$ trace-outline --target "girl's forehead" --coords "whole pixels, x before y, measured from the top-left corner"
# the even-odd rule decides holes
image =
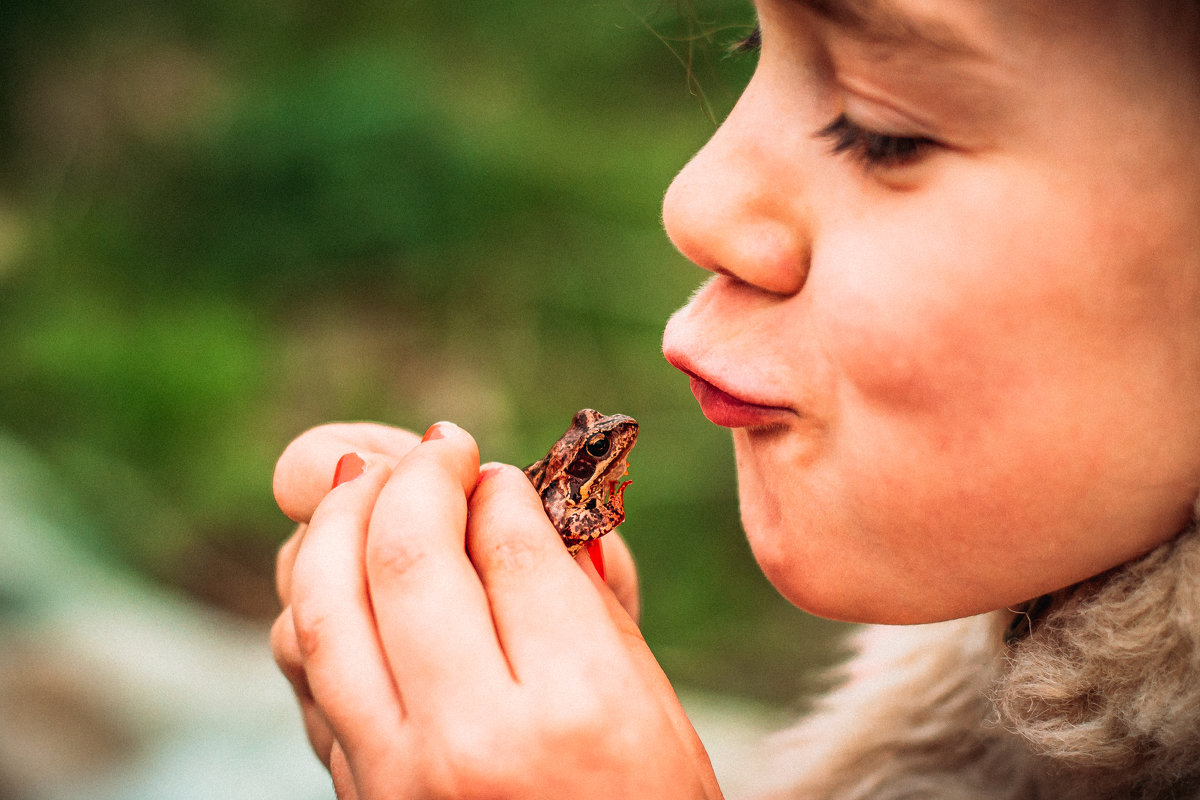
[[[906,8],[904,3],[881,0],[788,0],[788,5],[806,9],[858,38],[880,45],[902,45],[955,54],[973,52],[972,46],[942,19],[921,9],[929,4],[909,3],[914,8]]]
[[[1138,50],[1148,59],[1174,58],[1182,52],[1190,57],[1186,67],[1200,74],[1200,0],[970,0],[754,0],[762,14],[767,8],[808,14],[820,27],[881,50],[907,52],[924,57],[1004,59],[1004,51],[1014,48],[1027,55],[1052,40],[1074,39],[1077,45],[1089,41],[1093,47],[1106,40],[1128,51]]]

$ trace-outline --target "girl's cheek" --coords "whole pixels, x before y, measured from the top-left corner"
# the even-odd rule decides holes
[[[912,412],[934,409],[951,397],[961,398],[968,385],[980,381],[980,367],[971,342],[979,338],[979,331],[973,330],[955,311],[934,307],[919,298],[882,289],[877,292],[864,293],[849,289],[840,296],[831,296],[818,326],[825,332],[826,350],[837,367],[845,388],[852,392],[853,399],[867,406]]]
[[[1014,265],[1012,248],[981,235],[946,235],[946,231],[976,230],[968,221],[952,220],[931,231],[906,223],[845,234],[829,258],[840,267],[813,276],[812,311],[825,348],[852,400],[876,412],[935,416],[962,413],[971,418],[998,412],[1015,387],[1028,383],[1036,362],[1044,360],[1046,339],[1033,333],[1041,325],[1031,318],[1044,311],[1045,289],[1037,279],[1037,265]],[[912,229],[925,231],[915,238]]]

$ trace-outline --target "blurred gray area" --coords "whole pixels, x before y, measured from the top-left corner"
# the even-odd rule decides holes
[[[33,486],[54,481],[27,452],[0,438],[0,796],[8,800],[183,800],[198,799],[301,800],[331,797],[327,777],[310,752],[286,683],[271,660],[265,627],[192,604],[89,556],[28,500]]]

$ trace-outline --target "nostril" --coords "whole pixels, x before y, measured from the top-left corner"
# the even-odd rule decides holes
[[[754,213],[753,209],[744,206],[727,208],[728,214],[705,221],[692,219],[683,224],[667,223],[667,234],[678,251],[701,268],[733,280],[752,285],[774,294],[789,295],[799,292],[807,281],[811,266],[811,243],[805,232],[807,227],[799,220],[775,219],[771,215]]]
[[[747,226],[743,234],[744,240],[737,252],[739,260],[724,265],[741,280],[755,285],[771,293],[789,296],[800,292],[807,282],[811,268],[812,244],[807,234],[806,225],[800,220],[773,219],[766,216]]]

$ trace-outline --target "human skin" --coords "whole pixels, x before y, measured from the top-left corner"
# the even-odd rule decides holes
[[[664,206],[666,231],[686,257],[716,274],[669,323],[663,344],[668,359],[692,375],[709,418],[733,426],[743,522],[756,558],[776,587],[795,604],[821,616],[866,622],[929,622],[1005,607],[1097,574],[1150,549],[1185,527],[1200,484],[1200,94],[1195,11],[1176,3],[1158,20],[1159,3],[914,0],[850,4],[910,18],[909,26],[863,32],[853,19],[798,0],[763,0],[758,5],[763,44],[758,69],[730,117],[670,187]],[[851,130],[844,153],[818,132],[841,114],[872,135]],[[917,26],[934,31],[935,46],[892,36]]]
[[[276,578],[283,610],[272,630],[272,650],[300,703],[310,742],[330,771],[340,800],[432,798],[717,798],[721,795],[702,745],[627,610],[634,568],[626,550],[613,534],[604,539],[610,585],[600,579],[585,552],[572,561],[524,472],[510,465],[480,465],[475,441],[451,423],[438,423],[419,442],[413,434],[370,424],[321,426],[290,444],[276,467],[275,492],[281,508],[302,525],[280,552]],[[339,452],[359,453],[367,469],[329,490]]]
[[[763,52],[754,78],[726,123],[673,184],[663,209],[668,232],[683,253],[716,275],[670,323],[665,340],[667,357],[693,374],[706,412],[735,430],[744,526],[764,571],[792,602],[827,617],[914,623],[999,608],[1101,571],[1143,552],[1182,528],[1200,481],[1200,191],[1193,19],[1152,20],[1141,0],[923,0],[870,3],[869,21],[915,16],[939,41],[917,45],[912,23],[855,31],[842,3],[762,0]],[[276,657],[298,695],[309,735],[342,798],[717,797],[711,768],[667,681],[619,601],[633,581],[628,557],[609,558],[615,593],[567,556],[526,478],[514,467],[480,467],[474,440],[452,425],[425,440],[380,426],[324,426],[296,439],[276,467],[275,498],[301,528],[280,554],[278,577],[283,611],[271,635]],[[329,483],[341,453],[362,453],[367,472],[330,492]],[[974,55],[949,54],[948,32]]]

